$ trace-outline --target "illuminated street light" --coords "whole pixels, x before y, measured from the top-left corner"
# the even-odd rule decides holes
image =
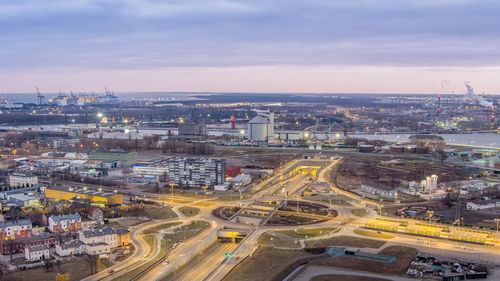
[[[99,112],[98,114],[97,112],[97,117],[100,118],[102,118],[104,116],[103,113]]]

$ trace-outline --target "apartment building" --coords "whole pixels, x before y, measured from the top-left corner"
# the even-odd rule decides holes
[[[203,186],[212,187],[223,184],[226,180],[226,159],[192,158],[171,158],[168,162],[168,173],[169,181],[183,187],[201,187]]]

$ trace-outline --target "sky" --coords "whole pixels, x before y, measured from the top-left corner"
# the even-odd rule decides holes
[[[72,91],[103,92],[105,87],[117,92],[150,91],[229,92],[357,93],[466,93],[464,82],[468,80],[478,93],[500,94],[500,28],[500,1],[488,0],[263,0],[169,0],[0,0],[0,93],[31,93],[37,85],[42,92]]]

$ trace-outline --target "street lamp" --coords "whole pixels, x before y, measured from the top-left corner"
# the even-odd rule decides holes
[[[99,112],[98,114],[97,112],[97,117],[100,118],[104,117],[103,116],[103,113]]]

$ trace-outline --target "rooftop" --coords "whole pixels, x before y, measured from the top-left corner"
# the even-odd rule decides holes
[[[0,223],[0,228],[5,228],[13,226],[18,226],[29,225],[31,226],[32,224],[30,220],[24,219],[26,220],[10,221],[12,220],[1,222]]]
[[[64,249],[76,248],[81,246],[85,244],[82,241],[78,240],[71,240],[71,241],[61,244],[61,248]]]
[[[83,231],[83,234],[86,238],[95,237],[114,234],[117,232],[113,229],[114,228],[108,227],[102,229],[88,230]]]
[[[30,252],[44,251],[50,249],[45,245],[36,245],[38,246],[33,246],[28,248]]]
[[[268,124],[270,123],[268,119],[260,115],[257,115],[257,116],[250,120],[249,123],[250,124]]]
[[[61,215],[54,216],[54,215],[49,218],[50,219],[51,217],[54,222],[59,222],[63,220],[81,220],[81,216],[77,213],[73,214]]]
[[[107,198],[112,197],[118,195],[116,194],[111,192],[99,191],[90,189],[84,190],[83,188],[71,187],[70,188],[66,187],[56,187],[52,186],[54,187],[47,188],[47,190],[54,190],[67,192],[76,194],[74,195],[83,194],[90,196],[106,197]]]

